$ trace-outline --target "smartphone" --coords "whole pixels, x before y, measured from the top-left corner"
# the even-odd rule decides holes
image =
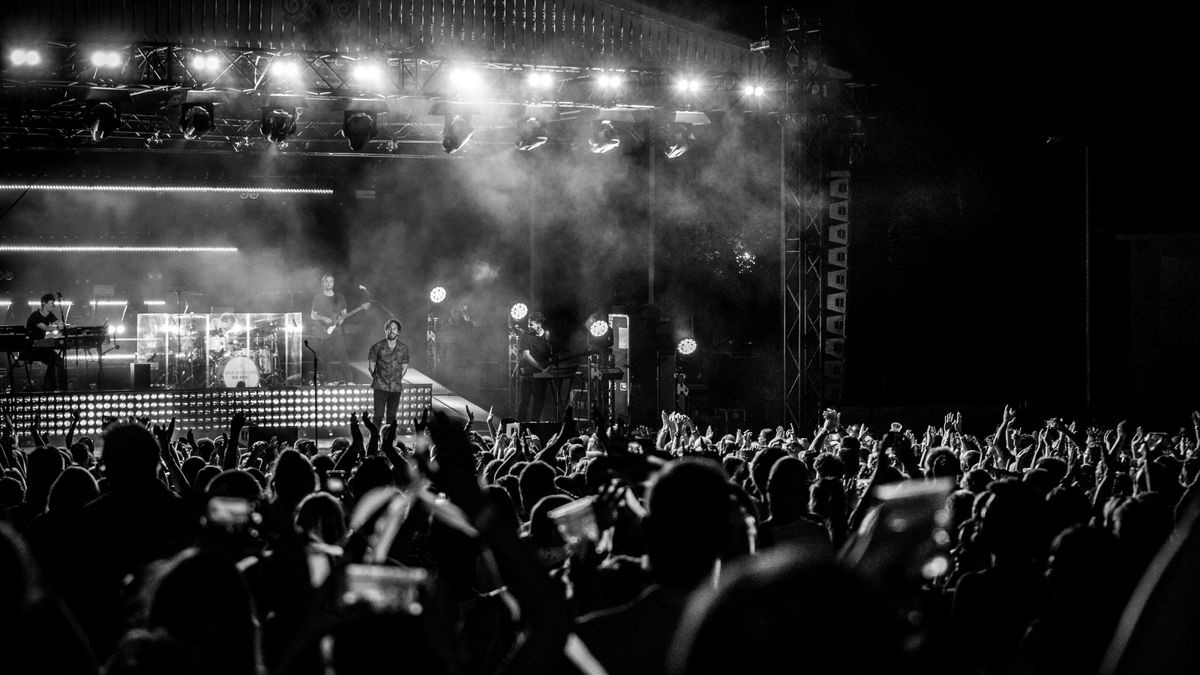
[[[240,531],[249,527],[253,521],[254,509],[249,501],[243,498],[216,496],[208,499],[206,515],[206,522],[231,532]]]
[[[934,481],[910,481],[876,487],[876,496],[882,501],[869,512],[857,531],[844,547],[839,556],[844,563],[885,583],[934,578],[944,573],[949,565],[944,548],[950,539],[943,529],[947,523],[946,501],[954,487],[953,481],[945,478]]]
[[[573,501],[550,511],[548,515],[554,522],[568,547],[576,547],[584,541],[589,541],[594,544],[599,541],[599,530],[595,515],[594,506],[595,496],[588,496]]]
[[[517,437],[521,432],[521,423],[517,422],[513,422],[506,425],[505,430],[506,435],[511,438]]]
[[[427,570],[415,568],[366,564],[351,564],[346,566],[342,582],[342,591],[338,599],[342,606],[365,606],[378,613],[397,613],[418,616],[423,612],[423,604],[429,582]]]
[[[901,424],[897,422],[893,422],[890,426],[890,431],[900,433],[903,429]]]
[[[340,495],[345,489],[345,472],[341,470],[328,470],[325,476],[325,490],[330,493],[336,496]]]

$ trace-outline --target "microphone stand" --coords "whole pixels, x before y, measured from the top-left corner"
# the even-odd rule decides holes
[[[377,305],[387,313],[390,318],[395,318],[395,313],[383,303],[374,298],[372,294],[367,290],[365,286],[360,285],[359,288],[364,291],[368,301],[375,305]]]
[[[313,417],[314,425],[313,429],[314,433],[314,444],[318,443],[318,429],[319,425],[318,412],[318,391],[319,387],[318,380],[319,359],[316,350],[311,347],[308,340],[304,338],[303,346],[311,352],[313,356]]]

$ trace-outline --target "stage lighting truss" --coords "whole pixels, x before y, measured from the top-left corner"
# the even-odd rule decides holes
[[[760,79],[722,71],[689,71],[682,79],[686,101],[680,101],[671,71],[651,69],[608,70],[582,67],[553,66],[549,68],[498,62],[456,63],[397,52],[357,58],[338,53],[221,46],[203,47],[144,42],[95,46],[68,41],[21,45],[7,52],[5,75],[30,86],[62,90],[68,105],[20,104],[21,125],[0,126],[0,141],[22,135],[24,147],[89,148],[81,139],[106,140],[106,148],[133,149],[170,142],[184,132],[199,147],[211,150],[264,151],[280,141],[296,142],[298,152],[357,152],[334,146],[344,134],[343,108],[335,101],[370,94],[381,104],[376,113],[377,132],[383,130],[382,110],[387,109],[399,120],[378,144],[368,143],[361,152],[380,156],[422,154],[421,144],[440,144],[451,155],[463,148],[476,132],[487,132],[491,147],[500,146],[492,132],[512,129],[511,123],[475,128],[483,113],[474,113],[473,106],[529,104],[550,95],[562,104],[563,121],[569,122],[572,115],[615,106],[635,111],[683,104],[688,108],[729,105],[741,99],[747,82],[761,88]],[[276,129],[273,142],[252,142],[263,126],[252,111],[263,107],[260,97],[294,90],[300,98],[314,97],[335,102],[333,106],[313,106],[301,120],[294,117],[286,136]],[[75,94],[62,83],[78,88],[108,86],[136,95],[134,101],[167,101],[151,108],[113,100],[118,117],[107,114],[94,136],[94,123],[69,102]],[[189,125],[179,105],[193,103],[187,95],[179,102],[178,94],[217,90],[227,98],[213,111],[226,113],[224,118],[196,110],[194,123]],[[450,133],[438,138],[436,126],[422,119],[434,100],[448,98],[465,104],[446,120]],[[588,149],[600,155],[620,146],[615,132],[600,129]],[[535,133],[520,145],[531,150],[541,137],[554,138],[554,133]],[[36,52],[39,68],[27,68]],[[85,112],[97,103],[87,102]]]
[[[696,341],[691,338],[683,338],[677,345],[677,352],[683,356],[688,356],[694,354],[697,350],[698,346]]]
[[[445,288],[441,286],[432,288],[429,294],[429,299],[432,304],[441,304],[447,297],[447,292]]]
[[[510,310],[510,318],[514,321],[521,321],[528,315],[528,306],[524,303],[519,302],[514,304]]]

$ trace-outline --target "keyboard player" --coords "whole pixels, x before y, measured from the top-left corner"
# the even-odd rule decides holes
[[[518,346],[519,366],[521,375],[519,404],[516,418],[522,422],[540,421],[542,414],[549,379],[535,378],[534,374],[543,371],[550,363],[554,351],[549,341],[549,332],[544,329],[544,316],[539,312],[531,312],[528,317],[529,330],[521,336]]]
[[[31,343],[45,338],[48,332],[62,330],[66,325],[58,318],[54,311],[56,306],[54,294],[47,293],[40,298],[40,309],[33,311],[26,323],[27,338],[31,346],[21,355],[28,362],[38,361],[47,364],[45,381],[49,387],[65,391],[67,387],[67,376],[64,359],[60,351],[49,347],[33,347]]]

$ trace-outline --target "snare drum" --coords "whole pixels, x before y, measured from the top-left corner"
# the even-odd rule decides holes
[[[260,386],[260,378],[261,372],[252,355],[245,352],[241,352],[226,357],[218,363],[216,370],[216,379],[218,384],[223,383],[227,388],[243,387],[252,388]]]

